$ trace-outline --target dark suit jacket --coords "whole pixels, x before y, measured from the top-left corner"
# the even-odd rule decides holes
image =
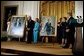
[[[29,21],[28,19],[27,24],[28,22],[27,28],[31,28],[30,29],[29,31],[33,31],[34,25],[35,24],[33,20]]]
[[[67,23],[68,30],[69,29],[71,30],[68,32],[72,32],[75,33],[75,26],[73,22],[72,24],[72,20],[75,18],[71,17],[70,17]]]

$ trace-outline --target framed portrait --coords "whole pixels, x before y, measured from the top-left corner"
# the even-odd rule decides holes
[[[52,16],[42,16],[41,19],[41,27],[40,32],[40,36],[56,36],[57,35],[56,31],[57,33],[57,21],[56,17]]]
[[[24,16],[12,16],[10,25],[10,29],[8,33],[8,35],[15,37],[23,37],[25,25],[25,23],[26,19],[25,21],[26,17]]]

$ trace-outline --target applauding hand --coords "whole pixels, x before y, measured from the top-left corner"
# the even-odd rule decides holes
[[[69,29],[66,29],[66,32],[69,32]]]

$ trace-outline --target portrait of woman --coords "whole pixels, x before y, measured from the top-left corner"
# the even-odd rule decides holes
[[[41,26],[40,35],[43,36],[55,36],[56,34],[56,27],[57,29],[56,24],[57,26],[56,22],[56,18],[53,16],[45,16],[41,17]]]

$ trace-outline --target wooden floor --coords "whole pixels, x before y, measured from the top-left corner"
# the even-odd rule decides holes
[[[73,55],[71,51],[71,49],[63,49],[59,44],[55,43],[54,45],[51,43],[43,43],[33,44],[29,44],[25,42],[13,41],[2,41],[1,44],[1,49],[9,49],[22,51],[31,52],[41,53],[45,54],[58,55]],[[2,50],[1,53],[2,54],[3,54]]]

